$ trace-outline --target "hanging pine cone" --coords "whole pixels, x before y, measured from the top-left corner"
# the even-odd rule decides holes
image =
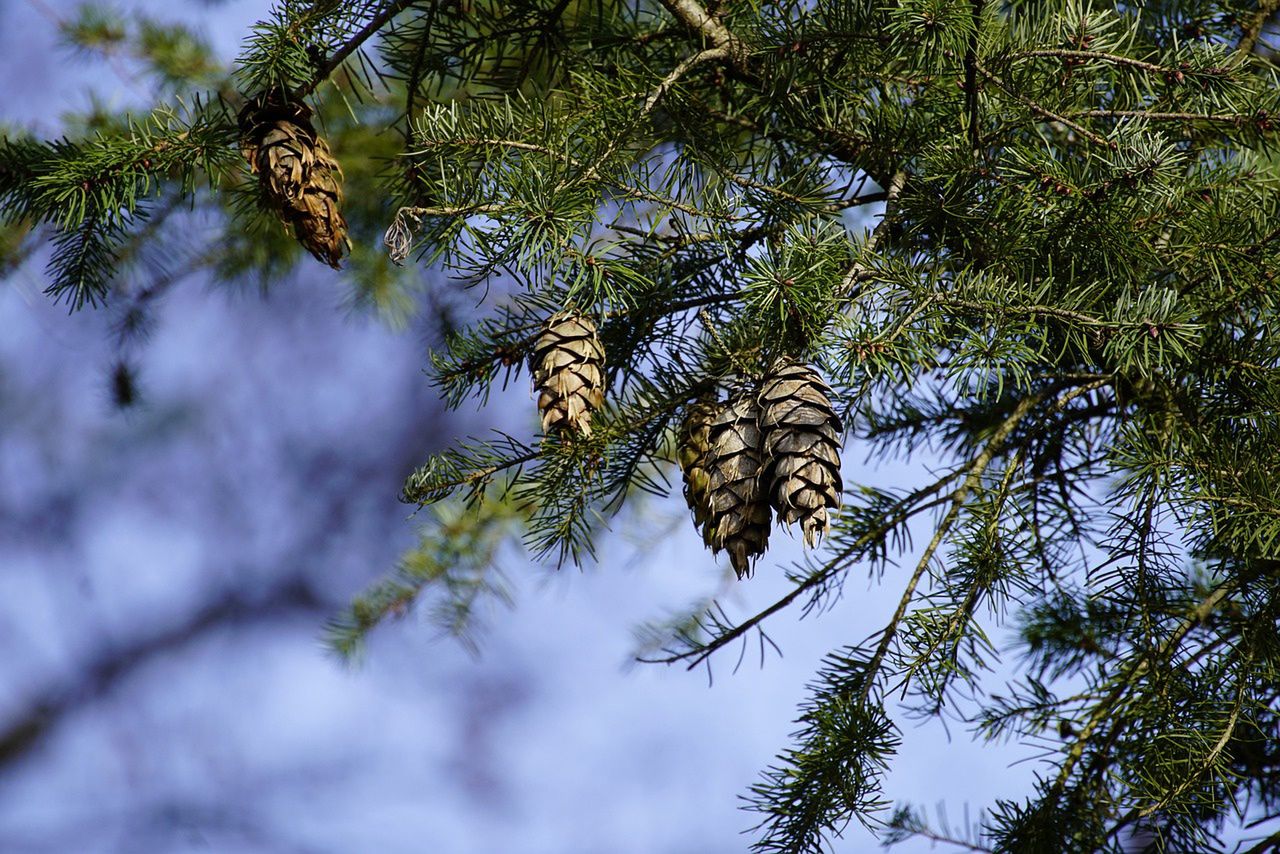
[[[695,527],[702,533],[705,544],[710,545],[712,528],[708,523],[710,516],[710,481],[709,456],[711,448],[710,431],[712,422],[719,408],[713,396],[707,396],[688,406],[679,431],[677,456],[683,475],[685,500],[693,513]]]
[[[532,359],[534,381],[538,394],[538,405],[544,432],[549,433],[567,430],[590,437],[592,414],[602,406],[604,395],[604,351],[596,333],[596,326],[593,319],[573,311],[561,311],[547,320],[535,344]]]
[[[711,548],[716,552],[728,550],[731,564],[739,578],[750,575],[755,558],[764,553],[768,541],[771,513],[766,497],[760,487],[759,477],[763,464],[761,434],[758,423],[759,407],[753,396],[748,394],[737,397],[719,408],[709,427],[710,450],[707,459],[709,499],[708,529]]]
[[[830,518],[841,505],[842,480],[840,475],[841,425],[830,403],[830,389],[813,368],[790,359],[782,359],[775,363],[762,384],[759,396],[760,416],[764,455],[768,462],[762,479],[768,499],[785,525],[799,522],[806,546],[813,547],[830,528]]]
[[[317,259],[338,269],[347,241],[347,225],[340,211],[343,196],[341,188],[342,169],[310,122],[310,109],[301,103],[282,103],[266,96],[249,101],[239,115],[242,151],[259,183],[267,203],[293,231],[296,238]]]

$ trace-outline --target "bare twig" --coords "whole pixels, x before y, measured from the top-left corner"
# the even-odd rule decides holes
[[[906,172],[901,170],[894,174],[885,190],[885,212],[880,222],[873,230],[863,248],[863,256],[874,253],[882,240],[890,225],[897,208],[897,202],[904,188],[907,178]],[[846,274],[840,286],[839,293],[846,297],[851,296],[859,283],[870,278],[873,274],[869,266],[860,259]]]
[[[293,100],[300,100],[312,92],[337,69],[341,66],[346,59],[393,18],[412,4],[415,0],[395,0],[377,14],[360,30],[331,55],[310,80],[302,85],[292,93]]]
[[[658,86],[647,98],[642,111],[642,116],[646,116],[651,113],[669,90],[689,71],[698,65],[708,62],[730,60],[732,55],[730,51],[725,45],[705,49],[683,60],[660,82]]]

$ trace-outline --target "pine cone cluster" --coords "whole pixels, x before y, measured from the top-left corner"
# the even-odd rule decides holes
[[[318,260],[338,269],[347,241],[347,224],[340,211],[343,196],[341,186],[342,173],[340,166],[310,121],[310,109],[301,103],[282,103],[277,99],[263,97],[250,101],[241,112],[239,118],[242,151],[253,173],[257,174],[264,198],[285,224],[291,227],[296,239]]]
[[[604,396],[604,350],[597,336],[595,321],[575,311],[567,310],[555,314],[546,321],[535,344],[531,359],[534,382],[538,395],[538,406],[544,433],[575,433],[589,437],[592,433],[592,414],[602,407]]]
[[[707,544],[716,552],[728,550],[731,564],[739,578],[750,575],[755,559],[766,551],[773,509],[783,524],[799,524],[805,545],[812,548],[829,529],[831,517],[841,504],[842,479],[840,474],[841,424],[830,402],[830,389],[813,368],[791,359],[776,361],[757,389],[740,391],[721,404],[703,399],[687,408],[680,433],[678,456],[684,475],[686,500]]]

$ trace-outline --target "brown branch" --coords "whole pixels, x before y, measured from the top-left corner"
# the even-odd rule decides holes
[[[1054,113],[1031,99],[1013,90],[1001,80],[980,64],[975,61],[974,66],[978,73],[1002,91],[1019,102],[1036,114],[1047,120],[1059,123],[1071,129],[1093,144],[1110,149],[1115,148],[1115,145],[1067,117]]]
[[[1270,17],[1280,11],[1280,0],[1261,0],[1255,13],[1242,27],[1242,35],[1236,51],[1245,54],[1252,53],[1261,35],[1263,28]]]
[[[291,94],[294,101],[300,100],[311,93],[325,80],[345,62],[347,58],[398,14],[410,6],[416,0],[395,0],[377,14],[358,32],[333,53],[309,81],[303,84]]]

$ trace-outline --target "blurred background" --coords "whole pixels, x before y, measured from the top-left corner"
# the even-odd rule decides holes
[[[395,322],[351,297],[350,283],[310,259],[266,289],[192,276],[156,292],[144,343],[125,345],[118,310],[68,312],[43,295],[45,248],[0,277],[0,852],[727,852],[747,849],[752,819],[738,799],[786,742],[806,683],[829,648],[860,641],[885,622],[900,591],[896,578],[852,580],[834,611],[806,621],[784,612],[769,630],[783,656],[750,649],[736,674],[737,650],[726,650],[712,672],[632,664],[637,626],[714,592],[752,613],[786,592],[778,571],[797,547],[783,534],[753,581],[741,585],[700,546],[679,495],[648,502],[613,527],[593,567],[557,569],[502,555],[516,604],[486,612],[476,655],[413,613],[377,629],[355,667],[340,663],[324,646],[324,623],[416,543],[417,522],[396,498],[406,473],[453,438],[501,424],[532,424],[533,405],[523,377],[484,409],[445,413],[423,373],[431,331],[428,319]],[[59,34],[78,6],[61,0],[0,0],[0,125],[56,137],[67,114],[145,103],[153,96],[128,56],[86,59]],[[996,797],[1018,797],[1029,788],[1036,765],[1017,748],[974,744],[966,727],[901,721],[905,741],[885,793],[962,825]],[[116,3],[120,15],[141,11],[192,26],[226,62],[266,4],[247,2]],[[902,483],[925,477],[924,463],[868,460],[856,445],[846,452],[847,479]],[[836,850],[874,850],[876,839],[854,824]],[[449,286],[437,273],[421,270],[421,300]]]

